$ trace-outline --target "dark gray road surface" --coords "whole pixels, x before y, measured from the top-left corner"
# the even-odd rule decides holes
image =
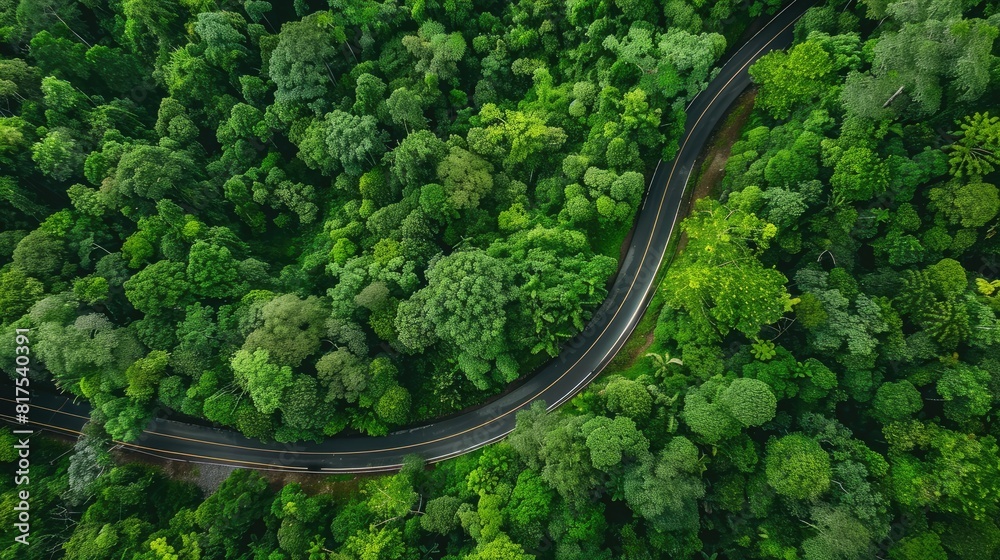
[[[516,412],[541,399],[552,409],[566,402],[596,377],[621,348],[640,319],[655,288],[654,279],[678,220],[691,168],[724,113],[750,83],[747,67],[764,53],[791,45],[793,23],[813,2],[809,0],[797,0],[788,5],[734,53],[708,87],[688,106],[686,130],[675,161],[659,163],[651,180],[628,251],[607,298],[583,332],[564,347],[562,353],[516,389],[487,405],[435,423],[376,437],[334,437],[320,443],[279,444],[254,441],[232,431],[155,418],[137,441],[121,444],[128,449],[170,459],[279,470],[338,472],[373,472],[397,470],[406,455],[417,454],[432,462],[458,456],[503,438],[514,429]],[[33,394],[30,418],[32,427],[77,435],[89,416],[89,408],[60,395]],[[0,416],[9,421],[13,415],[13,389],[0,396]]]

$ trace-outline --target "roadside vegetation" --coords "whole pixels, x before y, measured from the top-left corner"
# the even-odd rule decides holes
[[[684,123],[683,107],[703,87],[727,45],[768,4],[609,2],[560,3],[454,2],[217,2],[26,0],[0,5],[0,163],[0,322],[7,328],[32,328],[39,379],[91,401],[95,420],[116,440],[134,439],[155,409],[178,413],[270,441],[316,440],[343,432],[383,435],[392,428],[441,416],[483,401],[549,359],[584,326],[605,295],[651,171],[661,157],[671,158]],[[14,350],[4,341],[0,356]]]
[[[749,70],[759,89],[752,114],[732,149],[718,196],[698,200],[682,226],[687,242],[666,271],[645,321],[653,330],[636,357],[551,414],[540,404],[519,414],[516,431],[503,442],[428,469],[415,457],[398,474],[362,479],[351,498],[305,493],[297,483],[271,489],[259,474],[238,470],[209,497],[141,465],[114,465],[105,454],[113,416],[99,417],[69,456],[53,448],[40,493],[53,513],[33,528],[46,546],[30,549],[28,557],[109,558],[111,554],[139,558],[574,560],[734,559],[829,560],[994,560],[1000,557],[1000,218],[1000,59],[996,56],[1000,6],[997,2],[871,1],[814,7],[796,24],[794,47],[766,55]],[[499,209],[496,234],[474,229],[463,213],[440,232],[461,231],[447,253],[423,268],[418,290],[406,296],[385,283],[397,306],[393,332],[403,340],[414,316],[459,322],[450,298],[460,297],[456,279],[529,263],[552,262],[543,281],[565,278],[614,256],[596,240],[628,226],[607,221],[591,181],[645,171],[660,154],[670,155],[678,106],[710,74],[710,62],[668,96],[672,52],[702,53],[725,5],[622,2],[521,3],[496,8],[504,33],[538,39],[538,62],[516,106],[479,104],[473,96],[465,136],[450,128],[463,118],[427,120],[429,137],[489,163],[495,185],[502,174],[525,185],[521,207],[531,227],[503,232],[505,205],[483,196],[484,213]],[[346,233],[357,253],[319,268],[329,293],[251,292],[205,312],[212,318],[172,318],[189,331],[234,337],[222,321],[248,304],[257,320],[211,375],[248,392],[240,404],[274,434],[291,434],[282,406],[288,393],[272,394],[277,380],[309,377],[301,364],[351,356],[403,376],[453,363],[457,378],[474,385],[457,347],[430,327],[423,352],[382,339],[352,315],[369,342],[364,356],[348,347],[267,346],[288,333],[276,317],[310,318],[309,309],[331,306],[349,283],[348,263],[380,254]],[[65,280],[37,279],[25,270],[56,270],[29,259],[23,243],[70,243],[44,226],[17,240],[3,281],[35,292],[4,291],[18,326],[49,317],[57,333],[80,331],[98,310],[81,315],[74,263]],[[142,340],[141,309],[115,309],[129,300],[108,296],[101,305],[134,321],[86,331],[94,345],[123,330],[145,354],[118,372],[122,383],[77,380],[80,391],[160,398],[173,370],[177,347],[157,350]],[[570,91],[565,120],[544,120],[565,134],[557,164],[504,168],[514,144],[483,153],[475,142],[507,138],[504,128],[547,98],[538,88]],[[581,237],[585,248],[568,260],[558,243],[530,258],[512,249],[523,235],[555,229],[560,238]],[[658,138],[647,145],[625,113],[632,92],[643,90]],[[491,283],[475,317],[517,308],[523,293]],[[584,22],[571,53],[547,46],[543,30]],[[333,126],[327,113],[290,121],[287,143]],[[584,129],[568,125],[583,75],[592,75],[595,105],[584,105]],[[631,149],[630,168],[611,166],[611,129]],[[537,197],[543,179],[560,185],[562,208],[545,207]],[[494,324],[508,344],[490,358],[495,366],[521,335],[512,321]],[[318,157],[302,160],[301,173],[352,174]],[[460,3],[414,3],[408,14],[450,14]],[[185,278],[190,267],[157,252],[159,266]],[[395,134],[372,114],[354,112],[354,102],[337,110]],[[622,95],[621,113],[601,113],[609,87]],[[593,203],[593,222],[576,222],[568,208]],[[398,381],[415,406],[433,392]],[[83,212],[74,206],[61,214],[67,237]],[[498,96],[518,83],[514,70],[492,86]],[[749,3],[732,14],[737,23],[767,7]],[[156,264],[143,264],[133,271],[121,260],[126,284]],[[497,72],[529,63],[510,53]],[[3,504],[14,499],[10,480],[0,479]],[[382,163],[386,185],[392,185],[392,155]],[[531,362],[531,351],[514,353],[518,366]],[[313,278],[299,265],[287,278]],[[668,50],[680,29],[686,46]],[[22,550],[8,549],[0,558],[24,558]],[[183,398],[196,400],[201,376]],[[342,206],[316,214],[346,217]],[[359,185],[371,171],[360,159]],[[304,263],[310,252],[289,241]],[[442,33],[471,24],[466,16]],[[306,320],[294,340],[312,332]],[[518,41],[504,34],[507,54]],[[584,147],[608,139],[603,151]],[[204,111],[190,122],[210,122]],[[269,417],[258,407],[273,402]]]

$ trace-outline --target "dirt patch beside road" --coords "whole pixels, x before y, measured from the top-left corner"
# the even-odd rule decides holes
[[[742,131],[749,119],[753,109],[757,90],[756,86],[751,86],[734,103],[720,126],[713,134],[706,147],[696,160],[694,175],[690,178],[691,191],[687,205],[683,211],[684,217],[689,213],[695,200],[706,197],[719,196],[725,172],[725,166],[731,153],[732,146],[740,137]],[[679,253],[686,246],[687,238],[682,234],[677,250]]]

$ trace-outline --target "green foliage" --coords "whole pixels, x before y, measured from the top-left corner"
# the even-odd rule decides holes
[[[399,386],[395,386],[387,390],[379,399],[375,407],[376,414],[387,423],[392,424],[403,424],[408,419],[411,405],[410,393],[404,388]]]
[[[604,385],[547,414],[542,403],[522,412],[508,442],[434,467],[356,481],[325,479],[282,487],[240,470],[206,499],[149,469],[112,464],[103,441],[137,439],[159,405],[231,427],[250,437],[292,442],[353,430],[375,436],[480,402],[562,349],[587,323],[602,300],[656,160],[676,153],[688,103],[704,86],[717,60],[755,14],[778,11],[778,2],[566,2],[372,1],[312,3],[129,0],[104,6],[58,0],[0,1],[0,140],[0,323],[29,330],[35,377],[91,401],[94,422],[71,452],[41,437],[32,438],[32,512],[34,547],[0,553],[0,557],[137,558],[544,558],[593,560],[671,558],[992,558],[1000,547],[996,417],[999,323],[995,276],[997,196],[996,3],[875,1],[811,8],[795,27],[796,43],[751,65],[758,101],[729,157],[717,200],[697,201],[652,306],[659,320],[647,349],[640,329]],[[10,479],[0,483],[0,521],[10,526],[16,495]],[[15,364],[16,346],[10,337],[0,344],[2,363]]]
[[[458,526],[457,512],[462,502],[458,497],[452,496],[440,496],[427,502],[425,515],[420,518],[421,527],[428,532],[436,532],[440,534],[446,534],[453,529]]]
[[[250,351],[264,350],[279,363],[296,366],[319,349],[324,322],[328,313],[324,307],[322,301],[315,297],[302,299],[293,294],[286,294],[272,298],[260,308],[261,325],[248,335],[244,344],[244,349]]]
[[[996,27],[984,20],[976,18],[963,19],[963,6],[957,4],[929,10],[901,5],[891,10],[876,10],[893,21],[892,28],[881,35],[871,48],[872,68],[870,74],[855,74],[849,77],[844,87],[844,99],[848,110],[870,118],[880,118],[890,114],[906,114],[918,117],[930,117],[949,102],[964,104],[974,102],[985,93],[990,79],[988,69],[994,60],[991,53],[992,45],[998,35]],[[922,53],[918,56],[907,56],[903,53]],[[898,93],[901,98],[891,99]]]
[[[330,25],[330,12],[317,12],[299,20],[284,24],[267,61],[268,73],[276,86],[275,99],[278,103],[309,102],[323,96],[332,81],[337,81],[331,66],[335,61],[338,42],[345,40],[343,29]]]
[[[259,520],[266,511],[271,500],[266,481],[260,474],[250,470],[236,470],[209,496],[195,509],[195,517],[198,524],[207,534],[208,549],[221,548],[228,555],[233,555],[244,549],[246,544],[244,536]]]
[[[771,420],[775,414],[777,400],[768,385],[760,380],[754,379],[741,378],[735,380],[717,396],[717,402],[724,409],[744,427],[759,426]]]
[[[168,195],[189,199],[193,197],[194,193],[190,182],[195,174],[193,160],[187,152],[168,149],[164,147],[138,145],[122,154],[114,173],[114,181],[111,193],[114,203],[119,205],[129,202],[135,203],[134,197],[157,201]]]
[[[267,350],[259,348],[251,353],[246,350],[240,350],[234,356],[231,363],[235,379],[243,389],[247,391],[257,409],[264,414],[271,414],[281,406],[283,393],[292,383],[292,371],[290,367],[277,365],[269,361],[270,356]]]
[[[453,76],[457,71],[457,63],[464,57],[467,43],[460,32],[446,33],[443,25],[434,21],[428,20],[421,25],[416,35],[408,35],[402,38],[402,43],[405,48],[416,60],[413,70],[422,74],[426,77],[433,76],[437,79],[446,80]]]
[[[862,146],[852,146],[836,156],[836,162],[833,175],[830,180],[834,195],[847,202],[861,201],[870,199],[876,195],[881,194],[888,187],[889,181],[888,168],[878,155],[871,150]]]
[[[918,559],[937,560],[947,560],[948,556],[941,544],[940,537],[935,533],[929,531],[906,537],[902,539],[889,550],[889,558],[892,560],[914,560]]]
[[[592,464],[596,469],[607,471],[620,466],[625,462],[643,457],[648,452],[648,443],[631,419],[624,416],[617,416],[613,420],[603,417],[597,417],[581,425],[582,434],[586,439],[586,445],[589,450]]]
[[[167,365],[168,353],[158,350],[154,350],[148,355],[132,364],[125,372],[128,382],[128,386],[125,391],[126,395],[140,402],[148,401],[153,395]]]
[[[990,222],[1000,211],[1000,191],[996,186],[986,183],[973,183],[963,184],[957,181],[952,181],[942,187],[931,189],[929,197],[934,204],[948,219],[950,223],[960,225],[966,228],[974,228],[983,226]]]
[[[817,42],[809,41],[798,44],[786,53],[782,51],[775,51],[764,56],[751,67],[750,74],[757,83],[763,85],[759,101],[776,118],[787,117],[793,107],[800,103],[814,99],[825,91],[828,86],[823,79],[834,70],[832,58]]]
[[[131,304],[139,311],[146,314],[155,314],[172,309],[184,303],[188,297],[190,288],[185,273],[185,266],[181,263],[165,260],[161,260],[143,269],[124,282],[125,294]]]
[[[612,412],[625,415],[634,419],[644,419],[649,415],[652,409],[652,398],[647,390],[641,383],[622,377],[612,379],[604,391],[606,396],[608,409]]]
[[[873,400],[872,415],[882,423],[886,424],[907,418],[921,409],[923,404],[919,391],[909,381],[903,380],[902,381],[885,383],[879,387]]]
[[[989,386],[991,379],[990,373],[979,368],[961,365],[957,367],[948,368],[937,381],[936,389],[940,396],[945,400],[944,409],[945,416],[954,421],[962,423],[988,414],[992,407],[993,396]]]
[[[330,176],[341,170],[350,175],[360,176],[364,171],[366,166],[372,166],[385,150],[385,146],[382,136],[377,129],[375,119],[369,115],[361,117],[337,110],[326,114],[322,119],[315,119],[304,132],[298,144],[300,149],[299,156],[307,165]]]
[[[73,285],[73,290],[74,294],[79,300],[92,305],[107,298],[109,294],[109,284],[106,278],[94,275],[77,279]]]
[[[895,497],[901,504],[928,506],[934,510],[963,516],[973,520],[991,519],[997,512],[997,496],[1000,491],[1000,468],[994,463],[998,445],[992,436],[977,437],[973,434],[963,434],[936,425],[910,421],[887,425],[884,429],[886,439],[894,453],[894,459],[891,463],[891,482]]]
[[[785,277],[775,269],[764,267],[754,253],[767,247],[776,233],[775,226],[757,218],[752,214],[738,208],[728,209],[714,201],[704,199],[697,201],[694,214],[681,225],[689,237],[688,249],[669,271],[664,281],[668,289],[668,305],[685,311],[692,324],[684,329],[691,333],[685,338],[707,342],[717,340],[720,335],[734,328],[748,335],[756,335],[761,327],[777,321],[794,303],[785,290]]]
[[[20,268],[12,268],[4,272],[0,272],[0,322],[8,324],[21,317],[30,307],[34,303],[44,295],[44,285],[39,281],[28,276]]]
[[[492,177],[493,168],[488,162],[468,151],[458,147],[452,147],[448,154],[437,167],[437,175],[443,186],[444,199],[442,212],[475,208],[479,206],[480,199],[489,194],[494,185]]]
[[[518,111],[504,111],[492,104],[487,104],[481,109],[479,118],[486,126],[482,128],[476,127],[469,130],[468,135],[470,148],[477,153],[501,161],[504,169],[511,171],[521,164],[533,169],[546,160],[547,152],[557,151],[567,139],[565,132],[557,127],[547,126],[543,115]]]
[[[812,500],[820,496],[829,488],[831,480],[830,457],[816,440],[801,434],[791,434],[768,442],[765,463],[765,470],[768,484],[772,486],[778,494],[801,500]]]
[[[459,349],[458,360],[459,366],[470,381],[482,388],[488,388],[491,376],[500,381],[511,381],[515,372],[502,368],[502,361],[508,345],[503,331],[508,318],[504,307],[517,295],[512,290],[510,273],[503,262],[480,251],[463,251],[441,258],[427,271],[428,285],[399,306],[396,323],[401,343],[412,351],[419,351],[439,340],[446,344],[453,344]]]
[[[801,543],[805,559],[855,559],[865,557],[871,544],[872,532],[844,509],[825,506],[817,506],[812,509],[812,516],[814,520],[812,527],[816,528],[817,534]]]
[[[697,527],[697,500],[705,495],[705,488],[699,476],[701,469],[697,448],[687,438],[675,437],[656,457],[647,460],[627,475],[624,484],[625,499],[633,510],[659,530],[670,530],[693,529]]]
[[[224,246],[213,245],[203,241],[198,241],[190,249],[187,271],[187,275],[192,291],[199,296],[220,298],[237,296],[239,292],[239,272],[237,264],[229,249]]]
[[[984,113],[978,113],[968,116],[958,123],[961,129],[953,134],[959,138],[951,147],[951,154],[949,160],[952,175],[960,178],[965,176],[975,178],[990,174],[1000,162],[1000,118]]]
[[[64,253],[64,241],[52,233],[40,229],[32,232],[22,238],[13,251],[12,260],[14,266],[26,275],[33,278],[48,279],[58,274],[62,267],[62,260]]]
[[[683,130],[683,106],[702,90],[727,44],[719,21],[739,15],[734,29],[744,27],[747,10],[674,3],[667,11],[642,2],[541,6],[444,2],[334,2],[326,7],[250,0],[224,6],[198,0],[130,0],[107,7],[56,0],[0,1],[0,35],[16,46],[0,58],[0,154],[3,233],[0,254],[14,263],[1,269],[0,322],[13,323],[43,296],[71,291],[79,303],[129,331],[129,362],[47,346],[54,379],[90,396],[101,410],[128,415],[120,430],[133,430],[142,416],[126,394],[125,368],[154,351],[169,356],[155,384],[135,389],[150,408],[158,397],[168,408],[290,441],[351,428],[374,434],[415,419],[426,420],[481,401],[552,356],[584,328],[603,298],[658,155],[672,153]],[[290,385],[261,412],[228,378],[237,351],[266,351],[271,366],[291,368]],[[638,416],[652,416],[652,398],[612,393],[617,406]],[[32,324],[61,342],[80,337],[66,316],[60,325]],[[155,541],[158,553],[179,555],[190,546],[180,537]],[[383,351],[396,356],[393,375],[367,371]],[[112,361],[116,366],[104,374],[91,371]]]

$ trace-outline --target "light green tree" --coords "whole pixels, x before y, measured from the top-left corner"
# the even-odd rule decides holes
[[[288,366],[280,366],[269,361],[270,356],[267,350],[259,348],[251,352],[244,350],[238,350],[231,360],[231,365],[236,381],[250,396],[255,406],[261,413],[270,414],[282,406],[282,398],[285,390],[293,384],[292,369]]]
[[[832,474],[830,457],[816,440],[801,434],[791,434],[768,442],[765,457],[765,471],[768,482],[778,494],[802,500],[812,500],[823,494],[830,487]]]

